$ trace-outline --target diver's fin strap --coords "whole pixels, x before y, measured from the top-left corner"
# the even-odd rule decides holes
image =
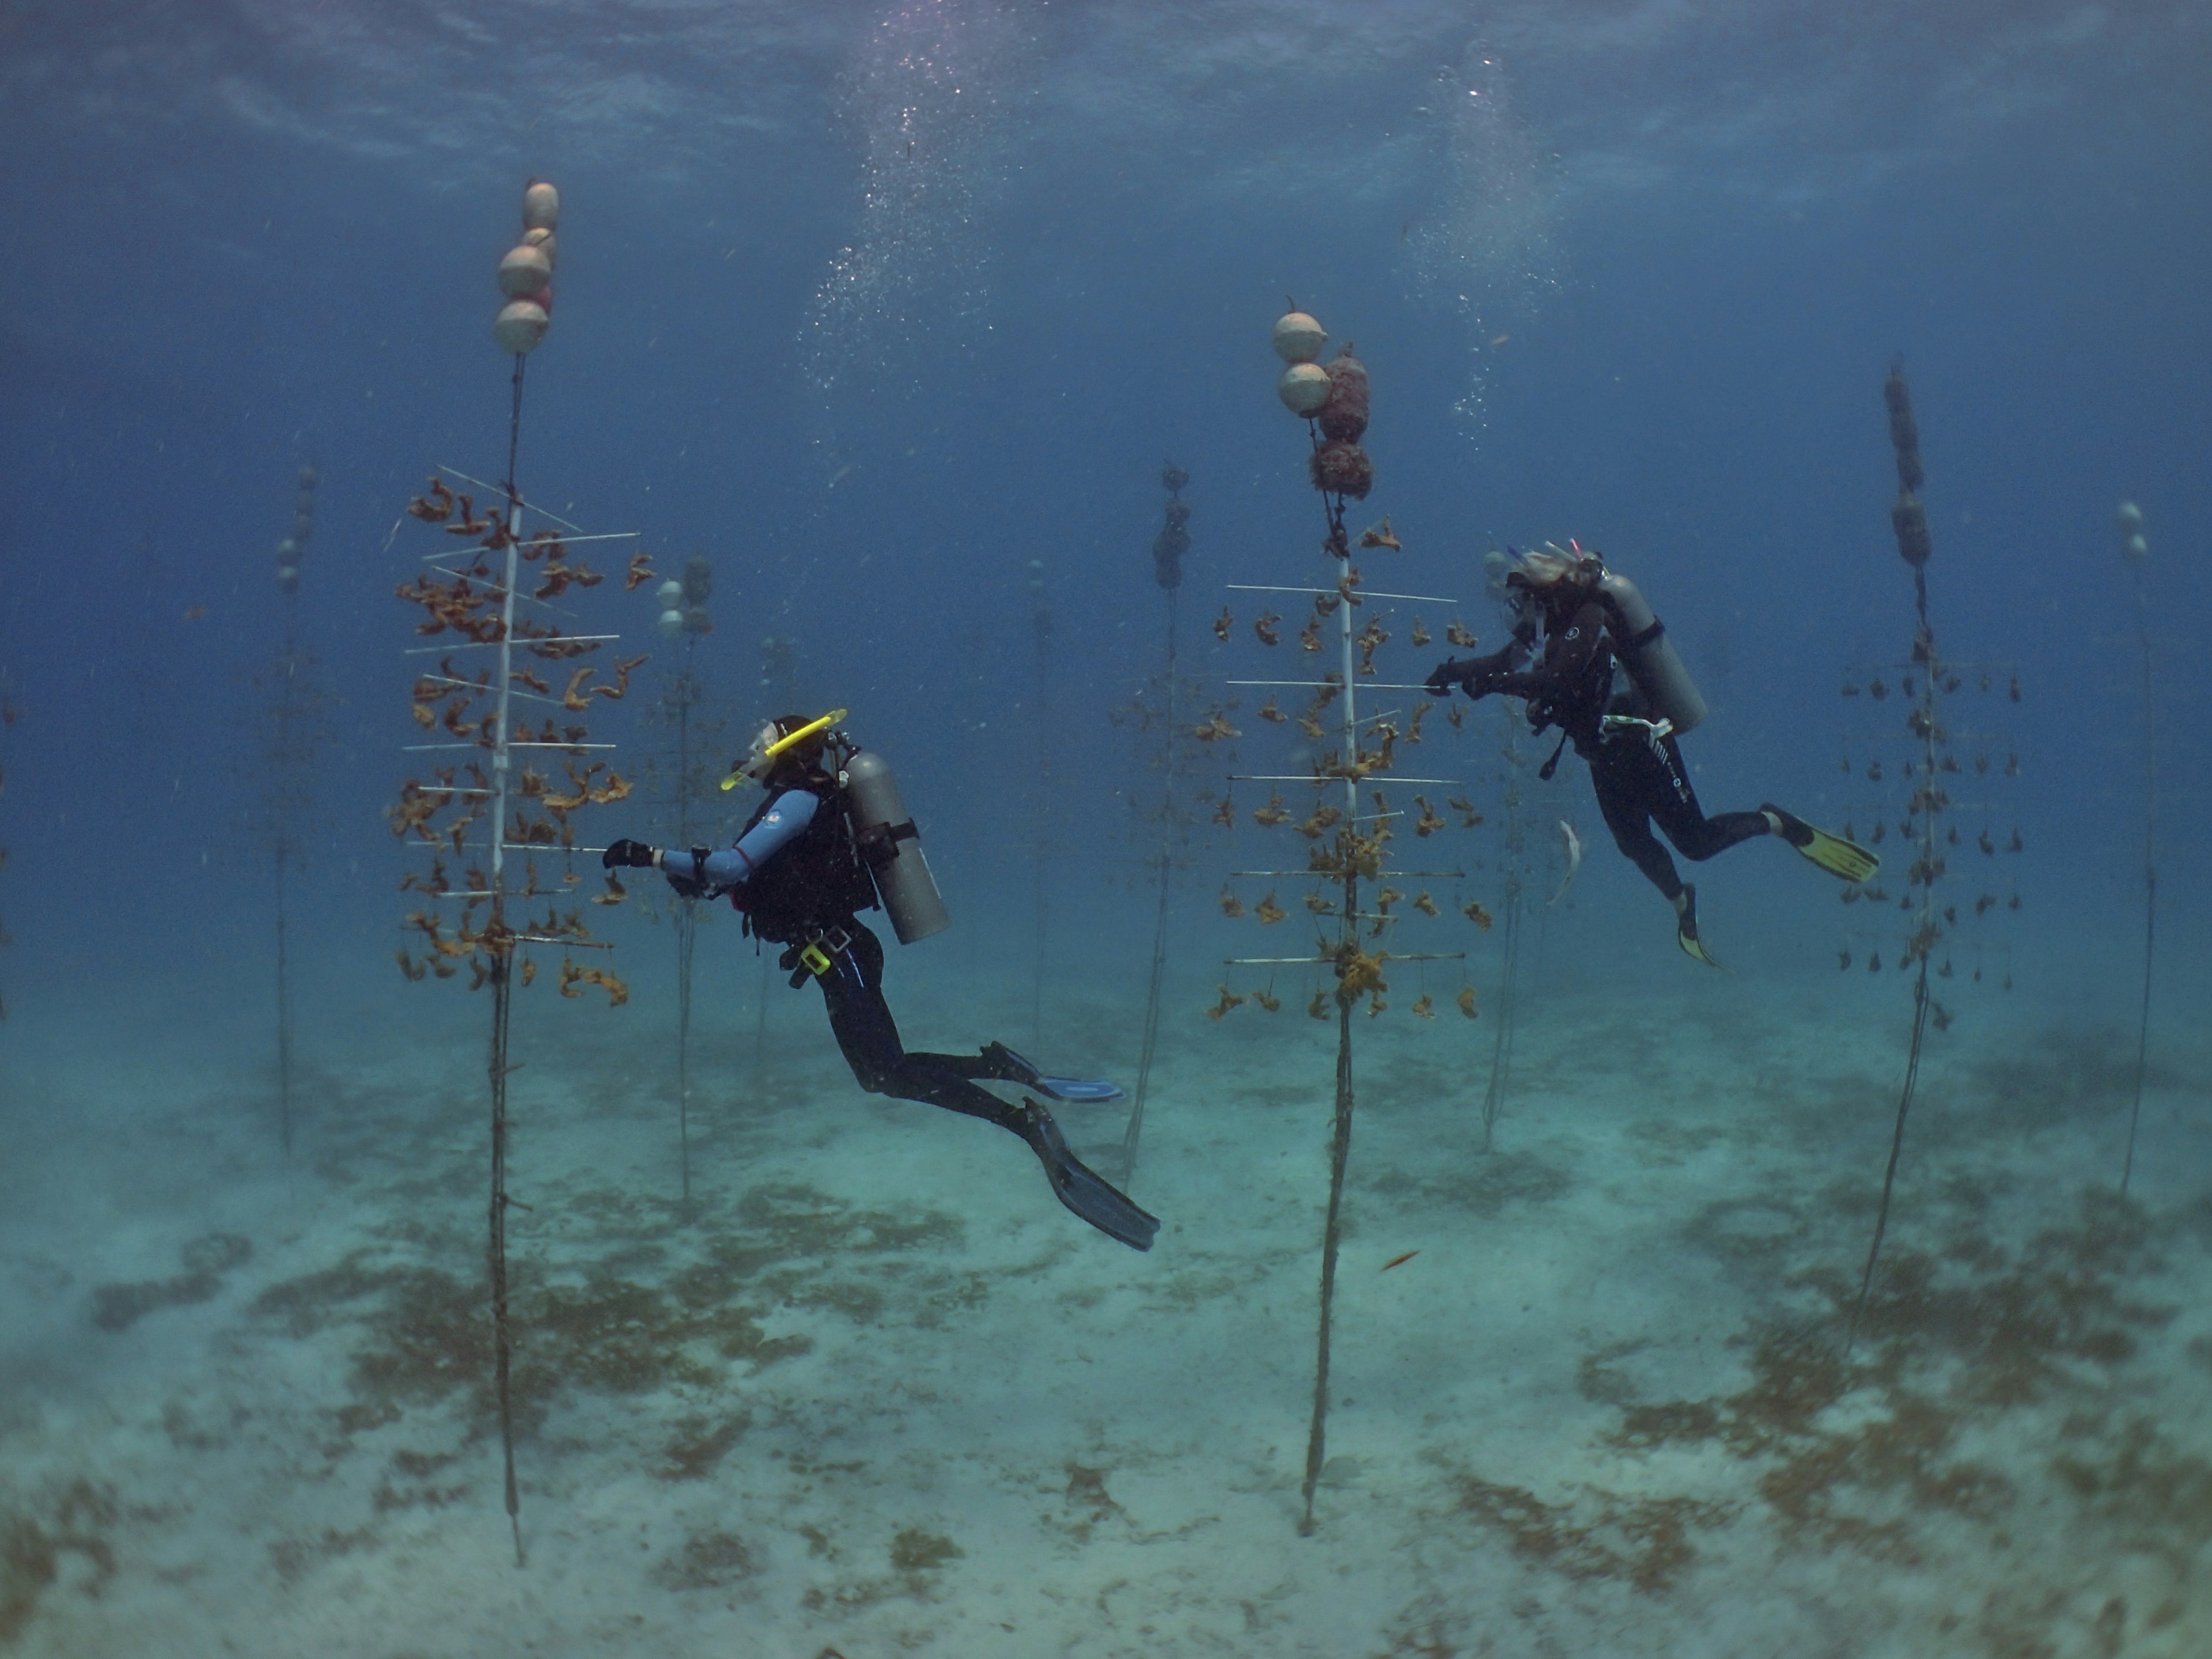
[[[1568,734],[1563,730],[1561,738],[1553,754],[1540,769],[1539,775],[1540,781],[1548,782],[1554,777],[1568,740]]]

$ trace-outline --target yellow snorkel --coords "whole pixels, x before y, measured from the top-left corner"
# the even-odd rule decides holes
[[[776,759],[784,753],[833,726],[846,718],[849,711],[840,708],[805,724],[795,730],[764,745],[757,745],[753,754],[720,781],[720,788],[726,793],[746,780],[763,778]]]

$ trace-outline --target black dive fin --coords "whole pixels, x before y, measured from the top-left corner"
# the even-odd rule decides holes
[[[1074,1157],[1047,1109],[1035,1100],[1024,1098],[1032,1119],[1034,1135],[1031,1144],[1043,1164],[1056,1196],[1068,1210],[1094,1227],[1136,1250],[1149,1251],[1160,1222]]]

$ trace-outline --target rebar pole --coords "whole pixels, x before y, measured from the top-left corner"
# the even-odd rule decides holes
[[[293,732],[296,670],[296,593],[289,590],[284,596],[286,616],[274,770],[276,778],[275,872],[276,896],[277,1052],[279,1076],[280,1134],[283,1151],[289,1158],[293,1146],[293,999],[289,954],[288,868],[296,781],[294,773]]]
[[[687,1214],[690,1206],[688,1131],[688,1054],[696,916],[695,899],[680,896],[676,917],[678,1028],[677,1049],[679,1120],[679,1154],[682,1202]],[[687,848],[691,845],[689,815],[691,776],[689,743],[689,716],[695,696],[694,656],[697,635],[686,632],[684,666],[678,682],[678,845]]]
[[[1350,1000],[1344,994],[1343,966],[1339,967],[1340,1021],[1330,1163],[1330,1182],[1321,1271],[1315,1389],[1303,1487],[1304,1511],[1298,1530],[1310,1536],[1316,1529],[1314,1497],[1325,1462],[1334,1301],[1341,1234],[1341,1205],[1352,1127],[1354,1079]],[[1358,817],[1358,781],[1352,775],[1358,744],[1352,603],[1347,583],[1339,607],[1344,708],[1343,744],[1347,824]],[[1343,883],[1340,953],[1356,951],[1358,941],[1357,858],[1347,850]],[[1332,516],[1333,529],[1341,513],[1340,504]]]
[[[1899,1095],[1876,1221],[1859,1291],[1848,1323],[1843,1357],[1848,1362],[1868,1304],[1887,1226],[1910,1108],[1914,1099],[1931,1001],[1929,986],[1931,949],[1926,941],[1935,911],[1936,809],[1931,799],[1920,814],[1919,854],[1923,896],[1916,936],[1918,959],[1908,1060]],[[1918,710],[1923,744],[1923,787],[1932,794],[1936,771],[1934,711],[1936,672],[1933,636],[1928,623],[1925,569],[1915,568],[1917,642],[1926,648]]]
[[[2148,1040],[2152,1000],[2157,878],[2155,856],[2156,779],[2154,677],[2148,603],[2140,568],[2135,574],[2135,594],[2138,608],[2144,714],[2145,779],[2146,803],[2144,823],[2145,921],[2142,989],[2133,1096],[2120,1196],[2127,1197],[2132,1172],[2139,1121],[2147,1078]]]
[[[507,1090],[512,1001],[513,935],[504,921],[504,869],[509,772],[513,638],[523,515],[515,480],[526,357],[516,354],[513,378],[509,453],[505,484],[507,521],[501,633],[497,648],[498,700],[494,720],[492,821],[489,923],[484,933],[495,996],[489,1060],[491,1093],[491,1160],[488,1249],[494,1320],[495,1395],[501,1436],[504,1505],[511,1524],[518,1569],[526,1564],[520,1534],[511,1395],[512,1345],[508,1314],[505,1218],[509,1201],[505,1178],[507,1132]]]
[[[1033,710],[1034,724],[1033,785],[1035,791],[1033,866],[1033,974],[1031,977],[1031,1049],[1042,1047],[1042,1008],[1048,926],[1048,864],[1052,797],[1049,698],[1053,617],[1045,600],[1042,562],[1032,561],[1030,567],[1035,647]]]
[[[1125,1188],[1133,1178],[1152,1070],[1157,1053],[1164,971],[1173,856],[1177,674],[1176,586],[1168,588],[1165,714],[1162,753],[1164,773],[1155,925],[1139,1063],[1133,1107],[1124,1135],[1121,1175]]]

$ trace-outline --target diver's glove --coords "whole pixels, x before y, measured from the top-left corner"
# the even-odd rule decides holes
[[[1491,688],[1474,661],[1449,658],[1432,671],[1425,682],[1425,689],[1431,696],[1448,698],[1455,686],[1473,698],[1483,695]]]
[[[607,847],[602,854],[603,868],[630,867],[641,868],[653,867],[659,862],[659,851],[642,842],[629,839],[620,839]]]

